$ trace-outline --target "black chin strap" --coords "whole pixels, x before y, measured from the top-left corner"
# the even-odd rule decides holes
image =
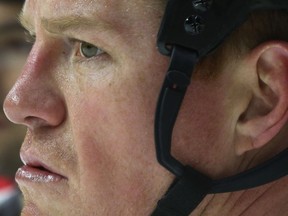
[[[173,129],[179,110],[187,88],[190,83],[191,78],[194,67],[198,60],[198,55],[194,52],[179,46],[175,46],[172,52],[170,65],[160,93],[158,102],[157,107],[155,121],[155,139],[157,156],[159,163],[171,172],[178,176],[182,176],[183,172],[183,165],[178,161],[172,157],[170,153],[171,145],[171,140]]]
[[[158,201],[157,207],[154,211],[151,216],[187,216],[193,211],[209,192],[211,188],[211,180],[202,174],[188,166],[184,168],[183,176],[175,181],[167,192],[162,199]]]
[[[205,197],[208,194],[231,192],[246,189],[252,188],[263,185],[276,180],[287,175],[288,173],[288,149],[286,149],[273,158],[262,164],[256,167],[231,177],[226,178],[219,180],[213,180],[195,170],[188,166],[184,167],[183,176],[177,179],[162,199],[158,203],[157,207],[151,216],[188,216],[199,204]]]
[[[197,53],[182,47],[176,46],[172,50],[171,63],[168,71],[160,94],[156,112],[155,127],[155,133],[157,157],[160,164],[177,176],[177,178],[165,195],[158,203],[157,207],[151,216],[188,216],[194,210],[207,194],[214,193],[220,193],[236,191],[256,187],[276,180],[288,174],[288,148],[273,158],[258,166],[233,176],[218,180],[213,180],[197,171],[191,167],[183,165],[171,155],[171,140],[173,129],[176,119],[179,110],[187,88],[190,83],[192,72],[198,59]]]

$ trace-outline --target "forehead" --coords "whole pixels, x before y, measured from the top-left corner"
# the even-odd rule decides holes
[[[100,17],[105,20],[120,20],[129,17],[133,17],[142,13],[147,13],[157,7],[157,1],[153,0],[132,0],[134,1],[128,0],[60,0],[26,0],[23,12],[25,16],[33,15],[34,18],[37,17],[54,18],[64,16],[74,15],[78,16],[95,17]]]
[[[120,2],[122,2],[121,0],[117,1],[117,5],[115,4],[110,0],[98,0],[94,1],[88,0],[60,0],[62,1],[56,0],[28,0],[25,4],[25,9],[31,11],[31,10],[36,12],[39,14],[47,14],[47,13],[52,16],[55,15],[60,15],[60,16],[65,14],[70,13],[82,15],[89,13],[89,14],[97,12],[102,12],[103,10],[107,11],[108,5],[109,5],[114,8],[119,7]]]

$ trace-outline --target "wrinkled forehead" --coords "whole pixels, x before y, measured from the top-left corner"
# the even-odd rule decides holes
[[[32,15],[34,19],[37,17],[54,18],[64,16],[72,15],[81,16],[85,16],[89,17],[91,16],[100,17],[107,20],[120,20],[126,18],[132,18],[138,15],[148,13],[152,11],[159,10],[160,1],[154,0],[89,0],[30,0],[26,0],[26,2],[22,13],[26,16]]]
[[[43,15],[48,14],[51,16],[60,15],[65,15],[68,13],[78,14],[81,15],[89,13],[89,14],[97,12],[102,12],[104,9],[107,13],[108,8],[112,7],[116,9],[117,8],[122,4],[121,0],[116,1],[106,0],[60,0],[62,1],[56,0],[27,0],[24,7],[24,11],[28,11],[32,12],[32,11],[38,15]]]

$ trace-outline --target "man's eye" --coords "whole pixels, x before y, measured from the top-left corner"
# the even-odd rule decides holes
[[[82,56],[86,58],[90,58],[94,57],[103,53],[104,51],[97,47],[91,44],[85,42],[81,42],[80,45],[80,52]]]

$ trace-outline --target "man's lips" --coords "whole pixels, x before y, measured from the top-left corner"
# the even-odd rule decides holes
[[[58,174],[52,172],[48,170],[46,170],[41,167],[35,167],[27,165],[25,165],[18,169],[18,170],[16,173],[16,180],[19,184],[20,181],[26,181],[42,183],[49,183],[58,182],[64,179],[64,177]]]
[[[29,155],[22,152],[21,152],[20,156],[22,161],[24,164],[16,173],[16,180],[19,184],[20,181],[25,181],[43,183],[49,183],[58,182],[62,180],[67,178],[60,174],[54,169],[52,168],[41,160],[36,157],[35,154],[29,154]]]

